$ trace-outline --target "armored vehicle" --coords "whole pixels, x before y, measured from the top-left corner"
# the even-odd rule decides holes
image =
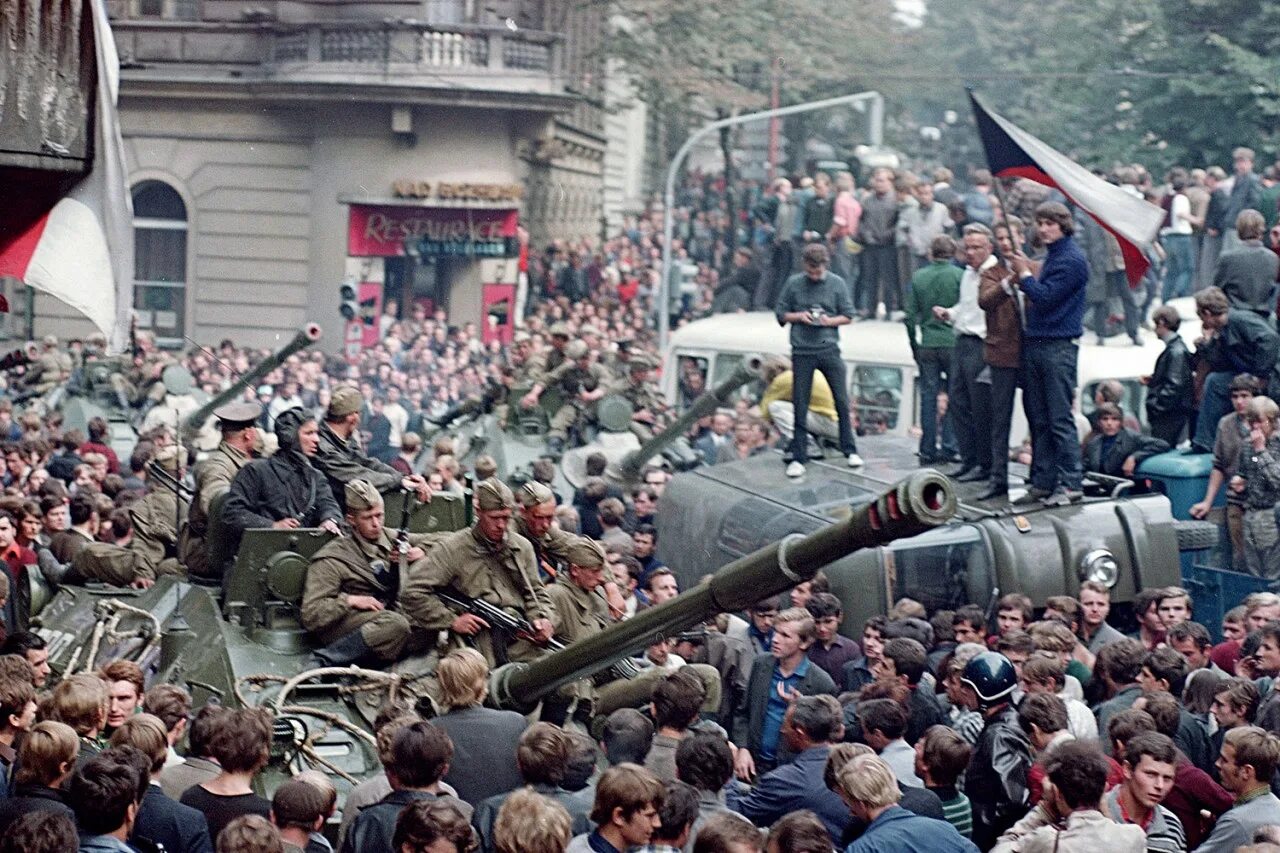
[[[1127,481],[1111,481],[1107,493],[1064,508],[989,506],[964,497],[971,487],[959,487],[959,509],[953,522],[921,535],[862,550],[825,568],[833,592],[843,601],[847,635],[857,637],[866,618],[886,612],[903,595],[919,600],[931,612],[971,602],[987,608],[1001,593],[1024,592],[1040,607],[1050,595],[1078,595],[1081,581],[1096,580],[1109,585],[1119,618],[1136,592],[1144,587],[1176,585],[1181,582],[1180,552],[1211,547],[1217,535],[1212,525],[1174,520],[1168,497],[1157,493],[1133,494]],[[675,573],[683,590],[698,582],[703,575],[785,536],[816,530],[872,499],[885,485],[918,465],[909,445],[893,436],[872,436],[858,441],[867,464],[862,470],[822,461],[810,463],[805,478],[787,479],[778,453],[767,453],[743,461],[699,468],[676,476],[666,487],[657,519],[659,555]]]
[[[297,619],[309,558],[330,536],[320,530],[247,530],[235,563],[221,591],[166,577],[147,590],[100,587],[67,587],[51,592],[33,580],[25,617],[49,644],[53,678],[95,669],[105,661],[122,658],[138,661],[152,683],[169,682],[186,686],[198,706],[208,702],[269,708],[275,717],[270,766],[257,782],[267,792],[291,773],[310,766],[330,772],[341,791],[380,771],[371,730],[377,707],[388,698],[421,696],[423,674],[353,668],[309,670],[306,662],[311,646]],[[672,636],[725,610],[740,610],[762,595],[775,594],[813,576],[817,570],[862,548],[886,545],[945,523],[957,506],[950,482],[933,472],[918,472],[806,535],[787,536],[729,564],[711,580],[584,641],[529,664],[508,664],[492,674],[493,703],[526,712],[557,687],[599,672],[665,636]],[[464,499],[437,496],[425,507],[436,529],[456,529],[467,523]]]

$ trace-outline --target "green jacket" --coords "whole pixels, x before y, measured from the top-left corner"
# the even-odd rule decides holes
[[[952,307],[958,302],[962,270],[947,261],[934,261],[916,272],[912,278],[910,290],[906,301],[904,321],[913,347],[932,348],[952,348],[955,343],[955,335],[952,326],[934,317],[932,311],[933,306]]]

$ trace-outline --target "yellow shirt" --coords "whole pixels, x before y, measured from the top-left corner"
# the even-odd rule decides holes
[[[824,375],[815,370],[810,397],[810,411],[835,421],[837,417],[832,391]],[[768,405],[775,401],[791,401],[793,390],[793,371],[788,370],[778,375],[765,390],[760,403],[760,414],[764,420],[769,421]]]

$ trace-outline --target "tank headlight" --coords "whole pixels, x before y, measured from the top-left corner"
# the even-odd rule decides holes
[[[1096,549],[1085,554],[1081,560],[1080,567],[1080,576],[1082,580],[1100,583],[1109,588],[1117,583],[1119,575],[1119,567],[1113,554],[1108,549]]]

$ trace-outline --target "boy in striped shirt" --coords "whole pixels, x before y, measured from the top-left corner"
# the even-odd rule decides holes
[[[964,838],[970,838],[972,833],[972,811],[969,799],[957,788],[957,780],[970,763],[971,746],[949,726],[939,724],[929,727],[916,744],[915,770],[927,789],[936,793],[942,803],[945,818]]]

